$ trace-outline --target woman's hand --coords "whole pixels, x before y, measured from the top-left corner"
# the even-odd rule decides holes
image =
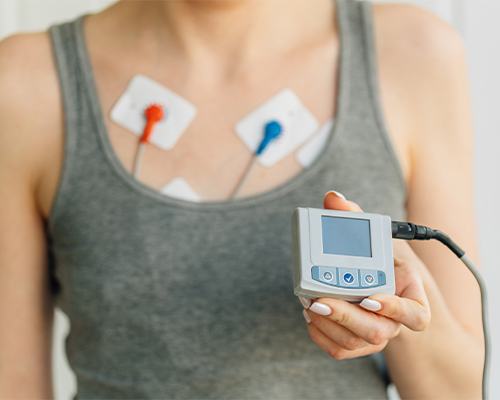
[[[318,346],[337,360],[354,358],[379,352],[384,349],[390,339],[396,337],[399,333],[402,325],[414,331],[423,331],[430,322],[430,310],[421,275],[425,269],[422,263],[405,242],[397,242],[394,249],[395,255],[395,269],[396,295],[377,294],[365,299],[358,305],[341,300],[329,298],[319,298],[312,301],[304,298],[300,299],[305,308],[304,316],[308,324],[308,330],[311,338]],[[356,203],[347,200],[340,194],[336,192],[327,192],[324,201],[324,208],[348,211],[363,211]]]

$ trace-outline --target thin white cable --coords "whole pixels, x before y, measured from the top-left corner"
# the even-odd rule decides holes
[[[252,157],[245,168],[239,180],[229,196],[229,199],[234,199],[240,192],[246,182],[250,176],[255,164],[256,164],[257,156],[253,153]]]
[[[145,144],[143,143],[139,143],[135,154],[133,166],[133,174],[136,179],[138,179],[140,174],[143,157],[144,156]]]
[[[469,270],[477,281],[480,291],[482,307],[482,318],[484,342],[484,361],[483,366],[482,389],[482,395],[483,399],[488,399],[488,389],[489,381],[488,383],[489,361],[491,348],[490,345],[488,319],[487,294],[486,285],[481,275],[473,263],[465,253],[460,259]]]

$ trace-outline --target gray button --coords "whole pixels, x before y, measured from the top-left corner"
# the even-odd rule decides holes
[[[328,271],[323,273],[323,278],[328,281],[331,281],[333,278],[333,274],[330,272]]]
[[[339,268],[339,285],[343,287],[359,287],[358,271],[357,269],[341,268]]]
[[[360,269],[361,285],[363,287],[369,287],[378,286],[379,284],[378,275],[378,271],[374,270],[372,270]]]
[[[321,267],[313,267],[317,269],[313,275],[313,279],[317,280],[321,282],[332,286],[336,286],[337,284],[337,275],[336,268],[334,267],[323,267],[319,266]]]

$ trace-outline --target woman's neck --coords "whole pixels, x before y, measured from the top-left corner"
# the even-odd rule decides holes
[[[251,66],[269,57],[284,54],[293,49],[299,48],[331,35],[335,28],[334,21],[334,0],[182,0],[172,1],[120,2],[120,6],[127,9],[127,14],[132,18],[139,37],[148,37],[179,57],[189,62],[204,63],[210,71],[210,64],[217,64],[219,71],[222,64],[233,70],[243,66]]]

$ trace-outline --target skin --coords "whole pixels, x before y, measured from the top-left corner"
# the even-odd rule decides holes
[[[137,71],[149,75],[197,105],[198,116],[169,156],[148,146],[141,181],[158,189],[175,176],[184,176],[206,200],[225,199],[248,161],[249,153],[233,132],[235,122],[284,86],[293,89],[321,123],[326,121],[335,109],[335,76],[339,46],[332,4],[329,0],[317,0],[313,8],[306,0],[240,1],[123,2],[86,20],[85,33],[111,143],[123,166],[130,170],[136,143],[134,136],[109,121],[109,110]],[[46,248],[44,229],[56,191],[62,164],[64,131],[61,99],[49,41],[46,32],[11,36],[0,43],[0,222],[0,325],[10,329],[0,329],[0,398],[51,398],[51,352],[52,302],[47,289]],[[472,259],[477,259],[473,210],[472,155],[472,133],[464,49],[458,34],[442,21],[416,7],[397,5],[376,5],[374,9],[380,92],[386,123],[407,184],[407,208],[409,220],[439,228],[448,233],[467,250]],[[334,299],[316,299],[330,307],[331,314],[325,317],[307,310],[311,323],[307,325],[312,340],[335,359],[347,359],[384,351],[393,380],[403,398],[480,398],[483,349],[479,291],[473,278],[448,250],[435,243],[411,244],[395,242],[397,296],[373,296],[383,306],[377,313]],[[268,190],[301,171],[292,155],[271,170],[256,168],[240,196],[246,196]],[[325,208],[356,210],[359,206],[331,194],[325,198]]]

